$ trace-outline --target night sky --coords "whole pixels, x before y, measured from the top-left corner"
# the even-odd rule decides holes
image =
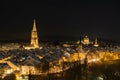
[[[51,38],[58,39],[57,37],[65,37],[80,37],[82,34],[82,36],[87,35],[92,38],[98,37],[113,40],[120,41],[120,5],[118,1],[112,0],[113,1],[107,0],[93,0],[95,1],[89,0],[90,1],[82,0],[45,0],[41,1],[41,0],[39,2],[32,0],[34,1],[21,1],[15,0],[17,1],[10,0],[8,1],[4,0],[1,2],[0,13],[0,40],[5,40],[24,39],[30,39],[31,32],[33,24],[33,20],[34,18],[36,19],[37,27],[39,35],[39,39],[43,40]],[[45,38],[47,37],[49,37],[49,38]]]

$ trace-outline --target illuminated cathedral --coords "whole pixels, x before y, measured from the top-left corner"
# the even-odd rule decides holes
[[[39,47],[38,36],[36,26],[36,22],[34,18],[33,28],[31,34],[31,46],[35,48],[38,48]]]
[[[34,18],[33,27],[31,33],[31,39],[30,46],[26,46],[23,48],[28,49],[32,49],[39,48],[38,33],[37,34],[36,21]]]

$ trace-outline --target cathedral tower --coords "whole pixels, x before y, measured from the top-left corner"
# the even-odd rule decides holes
[[[38,40],[38,36],[36,26],[36,22],[34,18],[33,28],[31,34],[31,44],[34,48],[38,48],[39,46]]]

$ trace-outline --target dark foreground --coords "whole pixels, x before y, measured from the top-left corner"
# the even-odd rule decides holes
[[[70,68],[70,69],[60,73],[56,73],[44,75],[30,75],[32,74],[27,75],[28,77],[28,79],[27,78],[23,80],[119,80],[120,80],[120,61],[118,60],[111,61],[113,60],[110,61],[98,62],[88,64],[88,65],[75,64],[74,67]],[[16,80],[16,76],[13,74],[11,74],[7,76],[3,79],[0,79],[1,80]]]

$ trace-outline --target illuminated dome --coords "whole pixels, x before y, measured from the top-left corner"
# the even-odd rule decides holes
[[[88,36],[85,36],[83,40],[83,44],[88,45],[90,43],[89,40]]]

